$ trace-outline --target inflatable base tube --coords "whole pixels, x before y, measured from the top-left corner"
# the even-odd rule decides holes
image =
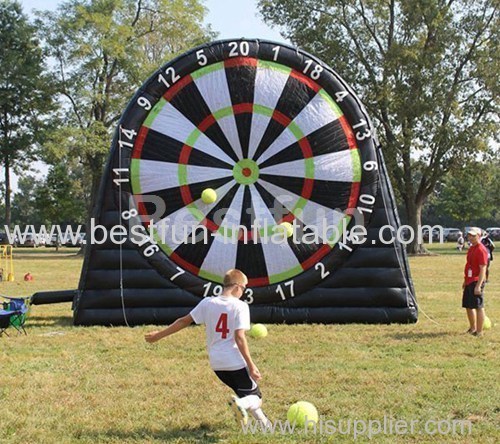
[[[253,323],[282,324],[340,324],[353,323],[376,324],[405,323],[415,323],[417,319],[417,309],[406,308],[353,308],[347,307],[335,308],[289,308],[267,307],[251,307],[251,318]],[[163,325],[172,323],[179,317],[186,316],[194,307],[184,307],[164,308],[126,308],[127,323],[132,326],[151,324],[156,325]],[[108,326],[116,326],[125,325],[122,309],[99,309],[97,310],[85,310],[75,321],[76,325],[85,326],[99,325]]]
[[[67,302],[72,302],[77,294],[77,290],[63,290],[59,291],[54,291],[38,292],[33,294],[32,299],[32,304],[35,305],[51,304]]]

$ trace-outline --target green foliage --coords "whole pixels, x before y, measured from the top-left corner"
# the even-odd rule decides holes
[[[68,162],[61,162],[52,166],[42,187],[39,199],[37,203],[47,223],[68,224],[76,225],[85,223],[86,211],[86,203],[89,197],[89,190],[82,188],[82,171],[79,165],[75,165]]]
[[[404,203],[409,221],[414,224],[420,222],[420,211],[425,200],[434,190],[437,182],[449,172],[460,175],[460,168],[474,157],[474,153],[483,152],[495,146],[494,140],[498,141],[499,44],[500,16],[498,12],[498,2],[486,0],[418,0],[412,1],[388,0],[259,0],[260,11],[267,22],[281,26],[285,36],[297,45],[317,55],[339,72],[362,98],[377,127],[390,173],[397,193]]]
[[[28,175],[19,179],[19,191],[14,195],[13,204],[13,222],[22,226],[44,224],[48,226],[54,224],[64,225],[68,224],[77,225],[85,223],[86,213],[86,203],[89,198],[89,191],[82,188],[83,173],[81,168],[76,164],[64,160],[50,167],[47,177],[43,181]]]
[[[202,23],[206,10],[198,0],[71,0],[60,5],[56,12],[40,12],[37,24],[49,53],[57,61],[53,75],[60,97],[61,110],[57,127],[47,145],[47,158],[51,163],[66,158],[77,159],[82,165],[91,189],[90,211],[95,201],[104,163],[108,153],[113,131],[128,101],[140,85],[163,63],[183,50],[214,37],[209,28],[204,28]]]
[[[34,176],[25,176],[19,178],[18,183],[19,191],[13,196],[12,209],[12,223],[20,225],[21,227],[32,224],[37,225],[43,224],[45,221],[38,211],[38,207],[36,203],[39,192],[39,182]]]
[[[1,62],[0,79],[0,160],[3,166],[5,175],[5,215],[6,223],[10,224],[10,178],[11,168],[18,172],[26,168],[37,155],[36,143],[42,139],[45,127],[44,118],[51,108],[51,91],[48,80],[44,72],[44,60],[42,51],[35,37],[35,29],[28,21],[17,1],[3,0],[0,4],[0,58]]]
[[[438,223],[452,224],[460,228],[466,226],[498,226],[500,222],[500,161],[494,162],[483,162],[475,161],[466,166],[459,175],[451,174],[439,183],[436,191],[429,200],[426,221],[432,218]]]

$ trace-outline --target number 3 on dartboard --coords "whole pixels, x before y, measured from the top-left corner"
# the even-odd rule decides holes
[[[254,302],[253,294],[253,290],[249,288],[247,288],[244,293],[245,297],[244,302],[245,302],[250,305],[251,304]]]

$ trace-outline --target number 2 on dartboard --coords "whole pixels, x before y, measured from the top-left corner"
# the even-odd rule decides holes
[[[325,279],[330,273],[330,271],[326,270],[325,266],[322,262],[318,262],[315,266],[315,270],[320,271],[321,277],[321,279]]]

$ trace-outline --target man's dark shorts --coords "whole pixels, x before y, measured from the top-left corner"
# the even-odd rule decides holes
[[[462,306],[464,308],[476,309],[477,308],[484,308],[484,297],[483,293],[484,289],[484,285],[482,286],[481,291],[481,295],[477,297],[474,293],[474,290],[477,283],[473,282],[466,286],[463,293]]]
[[[216,374],[221,381],[228,386],[241,398],[250,395],[256,395],[262,398],[261,393],[257,384],[250,376],[248,370],[245,366],[244,368],[238,370],[230,371],[223,371],[219,370],[215,371]]]

